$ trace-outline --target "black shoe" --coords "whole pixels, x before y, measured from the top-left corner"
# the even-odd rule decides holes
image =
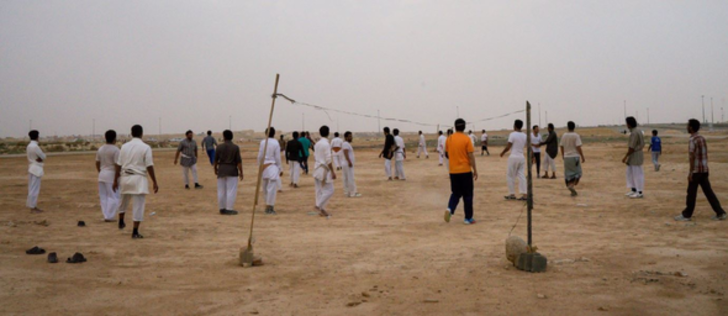
[[[272,207],[268,207],[270,208],[266,208],[265,213],[265,214],[270,215],[276,215],[276,213]]]
[[[80,227],[85,227],[86,225],[84,221],[78,221],[78,222],[77,226]]]
[[[45,250],[36,246],[28,250],[26,250],[26,254],[32,255],[36,255],[43,254],[46,252]]]
[[[185,189],[189,190],[190,189],[189,185],[185,185]]]
[[[237,211],[233,210],[226,210],[222,209],[224,210],[220,210],[220,214],[223,215],[237,215],[238,213]]]
[[[67,259],[66,263],[82,263],[87,261],[87,259],[80,253],[75,253],[73,256],[73,257]]]
[[[56,253],[54,252],[53,252],[48,255],[48,259],[47,259],[49,263],[58,263],[58,258]]]
[[[142,239],[144,238],[141,234],[137,233],[133,233],[132,235],[132,239]]]
[[[126,226],[124,222],[123,221],[119,221],[118,228],[120,229],[124,229]]]
[[[196,183],[194,187],[196,189],[202,189],[203,187],[203,186]]]

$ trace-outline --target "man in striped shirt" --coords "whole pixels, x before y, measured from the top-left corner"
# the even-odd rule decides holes
[[[709,179],[708,158],[707,144],[704,137],[699,134],[700,126],[700,122],[692,118],[688,123],[687,130],[691,135],[689,143],[689,152],[690,170],[688,178],[689,183],[686,207],[682,214],[675,217],[675,221],[690,221],[695,209],[698,185],[702,188],[716,216],[712,217],[713,220],[725,220],[727,217],[726,213],[722,208],[720,203],[712,189]]]

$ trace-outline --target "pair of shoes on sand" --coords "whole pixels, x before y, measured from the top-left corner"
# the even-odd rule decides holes
[[[75,253],[72,257],[67,259],[66,263],[82,263],[88,260],[80,253]],[[28,250],[26,250],[26,254],[33,255],[37,255],[44,254],[46,251],[42,248],[36,246]],[[50,263],[59,263],[57,253],[53,252],[49,254],[47,260]]]

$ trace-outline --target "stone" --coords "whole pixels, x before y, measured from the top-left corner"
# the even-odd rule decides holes
[[[542,299],[546,299],[547,297],[546,295],[542,294],[537,294],[537,298]]]
[[[515,236],[507,237],[506,244],[506,259],[515,265],[517,260],[520,255],[528,251],[527,244],[524,240],[519,237]]]
[[[347,304],[347,307],[354,307],[359,305],[363,302],[356,301],[358,302],[351,302]]]
[[[426,299],[422,302],[427,303],[439,303],[439,300],[431,299]]]
[[[547,267],[547,258],[538,253],[524,253],[519,256],[517,261],[516,266],[519,270],[530,272],[545,272]]]
[[[370,294],[366,292],[362,292],[362,294],[361,292],[362,296],[369,298],[370,296]]]

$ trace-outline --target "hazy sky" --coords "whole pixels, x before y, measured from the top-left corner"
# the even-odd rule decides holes
[[[582,125],[618,123],[623,117],[623,100],[627,100],[628,113],[646,122],[646,108],[650,108],[650,122],[682,122],[691,117],[701,117],[701,95],[705,95],[707,114],[712,96],[717,120],[728,94],[728,1],[346,1],[338,0],[324,1],[16,1],[0,0],[0,137],[26,135],[30,118],[43,135],[90,134],[94,118],[98,134],[111,127],[126,134],[133,123],[143,124],[147,135],[158,133],[158,120],[161,116],[163,133],[226,129],[231,115],[233,130],[265,129],[275,74],[281,73],[280,92],[299,100],[328,107],[381,115],[427,122],[452,124],[458,105],[460,115],[470,121],[522,109],[526,100],[548,112],[548,119],[560,127],[571,119]],[[279,100],[273,123],[280,130],[301,129],[302,112],[306,118],[306,129],[314,130],[323,123],[336,128],[336,114],[331,122],[324,113]],[[339,115],[340,130],[373,131],[378,127],[375,119]],[[474,126],[478,128],[497,129],[511,126],[513,117]],[[422,127],[382,122],[411,132]]]

